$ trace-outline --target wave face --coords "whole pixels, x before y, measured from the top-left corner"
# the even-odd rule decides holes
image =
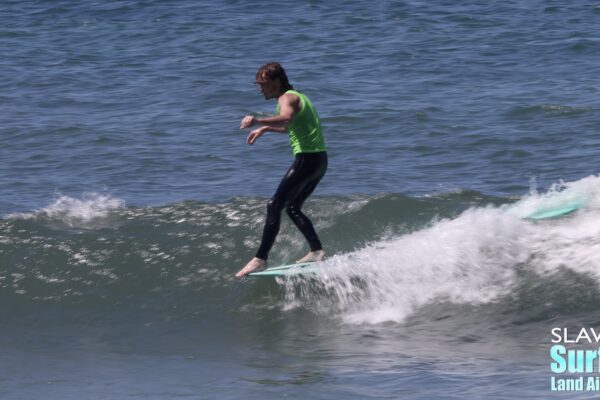
[[[27,213],[6,215],[0,222],[0,295],[8,313],[25,305],[53,309],[53,318],[69,318],[72,312],[85,310],[85,315],[126,318],[133,310],[162,318],[189,320],[217,317],[221,313],[235,313],[276,308],[283,312],[300,308],[310,311],[317,318],[328,318],[350,324],[405,322],[437,305],[482,306],[508,313],[513,320],[547,319],[553,316],[597,307],[599,299],[600,226],[595,222],[600,215],[600,177],[592,176],[575,182],[556,184],[543,194],[533,190],[521,199],[493,197],[466,191],[418,197],[389,194],[373,196],[333,196],[310,199],[307,208],[331,256],[320,271],[308,277],[235,280],[233,274],[251,257],[258,246],[263,223],[265,199],[237,197],[225,203],[184,202],[152,207],[131,207],[110,195],[90,194],[78,199],[60,195],[47,207]],[[270,259],[271,265],[289,263],[306,252],[306,244],[291,223],[285,219]],[[525,218],[538,209],[576,198],[585,198],[584,206],[566,217],[538,221]]]

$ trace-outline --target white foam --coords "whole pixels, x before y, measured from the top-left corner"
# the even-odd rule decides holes
[[[125,202],[120,199],[112,197],[109,195],[94,193],[87,193],[81,198],[76,198],[64,195],[61,195],[55,199],[53,203],[41,209],[29,213],[11,214],[6,218],[15,218],[32,219],[41,217],[60,220],[69,225],[75,225],[84,224],[98,219],[105,218],[110,212],[125,207]]]
[[[511,291],[518,278],[517,267],[528,268],[539,274],[555,273],[562,268],[569,268],[579,273],[590,273],[600,279],[600,177],[592,176],[576,182],[556,185],[544,194],[533,192],[509,208],[492,206],[469,209],[454,219],[434,221],[425,229],[373,244],[355,252],[331,258],[316,276],[316,280],[290,279],[285,281],[287,306],[303,304],[319,313],[338,314],[345,322],[370,324],[392,321],[400,322],[420,307],[435,301],[449,301],[457,303],[482,304],[495,301]],[[559,196],[568,199],[583,195],[586,199],[585,207],[564,218],[541,221],[532,221],[521,218],[541,206],[546,206]]]

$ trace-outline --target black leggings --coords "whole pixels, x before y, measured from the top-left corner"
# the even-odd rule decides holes
[[[288,215],[304,236],[308,242],[312,251],[321,250],[322,246],[311,222],[301,211],[302,205],[314,190],[326,171],[328,162],[326,151],[317,153],[301,153],[296,156],[292,165],[280,183],[275,193],[267,205],[267,215],[260,247],[255,257],[266,260],[269,252],[279,231],[281,216],[281,212],[285,207]]]

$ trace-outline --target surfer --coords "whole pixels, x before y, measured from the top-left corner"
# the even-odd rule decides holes
[[[244,117],[241,122],[240,129],[260,126],[251,131],[247,137],[247,144],[251,145],[266,132],[288,133],[294,157],[293,163],[281,181],[274,195],[267,204],[267,214],[260,246],[255,256],[235,276],[242,277],[253,271],[267,268],[268,254],[279,231],[282,210],[286,209],[288,215],[309,243],[311,252],[296,262],[314,262],[324,260],[325,252],[310,220],[301,210],[304,201],[310,196],[327,170],[327,155],[319,117],[313,105],[306,95],[294,90],[282,66],[278,63],[269,63],[259,68],[255,80],[266,100],[277,99],[276,115],[270,117],[260,118],[250,115]]]

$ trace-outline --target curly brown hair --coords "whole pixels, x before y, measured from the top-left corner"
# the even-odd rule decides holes
[[[283,68],[280,63],[275,62],[271,62],[261,66],[256,74],[256,82],[273,81],[278,78],[281,83],[283,90],[292,90],[293,86],[289,82],[288,78]]]

